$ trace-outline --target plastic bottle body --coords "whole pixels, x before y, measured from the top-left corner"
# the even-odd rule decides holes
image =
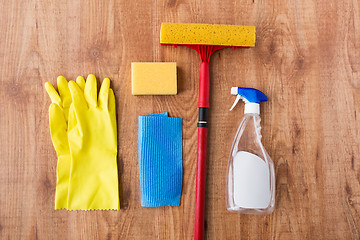
[[[246,114],[243,119],[236,133],[230,154],[227,172],[227,209],[230,211],[235,211],[250,214],[265,214],[270,213],[274,210],[275,200],[275,175],[273,162],[263,146],[261,142],[261,135],[260,116],[257,114]]]

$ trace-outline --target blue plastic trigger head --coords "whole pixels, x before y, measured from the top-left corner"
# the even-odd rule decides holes
[[[238,87],[238,95],[239,95],[244,99],[252,103],[259,103],[262,101],[267,101],[268,99],[265,94],[258,90],[253,88],[244,88]]]

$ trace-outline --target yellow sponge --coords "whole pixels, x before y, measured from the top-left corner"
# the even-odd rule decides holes
[[[160,43],[165,44],[182,44],[205,45],[214,45],[233,46],[237,46],[250,47],[255,46],[255,27],[253,26],[222,25],[204,24],[190,24],[168,23],[162,23],[161,28],[160,39]]]
[[[132,62],[132,95],[173,95],[177,94],[177,85],[176,62],[166,62],[162,63],[150,62]]]

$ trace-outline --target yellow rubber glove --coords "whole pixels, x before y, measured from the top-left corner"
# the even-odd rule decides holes
[[[107,77],[102,83],[98,97],[97,90],[97,84],[95,76],[90,74],[86,81],[84,92],[75,82],[71,81],[68,83],[71,94],[73,103],[70,109],[68,139],[70,147],[71,162],[68,195],[68,210],[116,209],[120,209],[118,182],[117,155],[117,135],[116,118],[115,99],[113,91],[110,88],[110,81]]]
[[[62,209],[67,207],[68,191],[71,158],[70,155],[70,151],[68,141],[68,122],[69,110],[72,100],[67,81],[62,75],[57,78],[58,93],[49,82],[45,83],[45,88],[51,99],[52,103],[49,108],[49,118],[51,138],[58,157],[57,168],[57,175],[55,199],[55,209]],[[78,77],[77,82],[80,88],[84,89],[85,81],[82,77]],[[71,125],[77,124],[75,122]]]

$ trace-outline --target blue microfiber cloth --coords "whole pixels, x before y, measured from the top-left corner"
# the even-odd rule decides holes
[[[182,118],[170,118],[167,113],[160,113],[148,115],[139,116],[138,143],[139,164],[140,178],[141,202],[141,206],[146,207],[175,206],[179,206],[181,194],[183,169],[182,162]]]

